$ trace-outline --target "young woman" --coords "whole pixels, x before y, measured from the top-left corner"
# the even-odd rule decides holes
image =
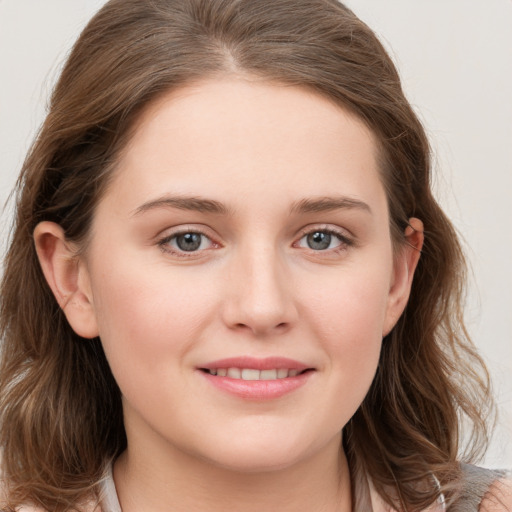
[[[16,221],[2,282],[0,397],[4,509],[35,507],[39,510],[170,511],[258,510],[348,512],[509,510],[511,498],[504,475],[461,463],[459,426],[473,426],[468,452],[476,455],[485,442],[489,396],[485,368],[466,335],[461,316],[463,258],[454,230],[430,193],[429,147],[423,128],[404,97],[395,68],[371,30],[335,0],[112,0],[95,16],[76,43],[54,92],[48,117],[26,161],[19,182]]]

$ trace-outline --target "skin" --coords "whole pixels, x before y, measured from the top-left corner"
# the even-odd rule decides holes
[[[383,336],[391,330],[406,305],[423,238],[421,221],[411,218],[402,246],[392,247],[386,198],[378,169],[375,138],[361,121],[326,99],[299,88],[273,85],[245,77],[229,77],[201,82],[169,93],[145,110],[127,147],[121,156],[112,181],[95,212],[89,245],[79,258],[59,226],[45,221],[35,229],[36,246],[46,277],[75,332],[87,338],[100,336],[111,368],[122,392],[128,448],[115,464],[114,477],[123,510],[231,510],[234,502],[238,511],[274,510],[351,511],[350,480],[344,454],[340,452],[341,430],[360,405],[375,374]],[[225,393],[211,385],[199,369],[210,361],[234,356],[283,356],[299,361],[313,369],[303,387],[273,400],[250,400]],[[180,251],[175,234],[185,232],[204,233],[199,251]],[[311,247],[309,233],[332,234],[328,248]],[[183,198],[207,199],[211,203],[197,203]]]

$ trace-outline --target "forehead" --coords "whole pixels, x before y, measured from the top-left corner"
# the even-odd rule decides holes
[[[251,197],[258,193],[260,200],[279,190],[283,199],[296,200],[296,195],[304,195],[307,190],[314,195],[331,195],[334,186],[340,194],[350,190],[357,195],[360,188],[382,189],[377,162],[377,146],[374,136],[362,121],[330,100],[303,88],[274,84],[255,79],[225,78],[204,81],[166,93],[145,110],[135,125],[132,138],[120,157],[114,177],[115,187],[120,193],[125,185],[126,198],[135,192],[139,199],[144,195],[149,199],[159,193],[190,194],[199,189],[202,195],[212,196]],[[129,190],[136,183],[136,190]]]

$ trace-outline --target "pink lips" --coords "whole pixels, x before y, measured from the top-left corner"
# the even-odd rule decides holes
[[[237,368],[248,368],[261,370],[274,369],[295,369],[302,371],[311,368],[306,365],[292,359],[280,357],[268,357],[263,359],[246,356],[242,357],[228,358],[206,363],[202,368],[212,369],[236,367]]]
[[[305,384],[313,373],[313,368],[295,360],[279,357],[270,357],[261,359],[250,357],[237,357],[213,361],[205,364],[198,368],[206,380],[218,389],[241,398],[261,401],[279,398],[299,388]],[[229,376],[212,375],[208,370],[228,369],[229,368],[261,370],[293,370],[296,375],[269,380],[245,380],[241,378],[233,378]]]

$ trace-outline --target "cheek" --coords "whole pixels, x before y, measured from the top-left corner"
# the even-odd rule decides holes
[[[159,365],[179,362],[182,356],[188,351],[198,338],[197,334],[211,316],[215,299],[215,289],[207,284],[202,285],[199,294],[196,280],[191,281],[187,274],[173,272],[170,267],[147,264],[125,260],[96,276],[93,288],[94,305],[99,328],[99,333],[109,362],[116,377],[122,379],[123,374],[131,375],[146,371],[154,372]]]
[[[325,280],[322,287],[305,286],[304,291],[316,289],[316,293],[310,295],[302,314],[309,319],[308,323],[314,331],[314,336],[321,341],[329,360],[329,364],[337,379],[346,384],[359,382],[362,387],[370,385],[378,363],[382,340],[382,334],[386,313],[389,285],[389,267],[381,264],[373,267],[369,265],[358,270],[352,269],[340,273],[335,279]]]
[[[390,283],[390,272],[385,265],[379,265],[374,270],[370,267],[351,268],[343,269],[338,272],[324,278],[316,276],[311,282],[304,282],[301,294],[304,298],[302,302],[309,311],[317,326],[328,337],[339,337],[343,339],[359,339],[362,343],[368,336],[382,338],[382,327],[385,319]]]

